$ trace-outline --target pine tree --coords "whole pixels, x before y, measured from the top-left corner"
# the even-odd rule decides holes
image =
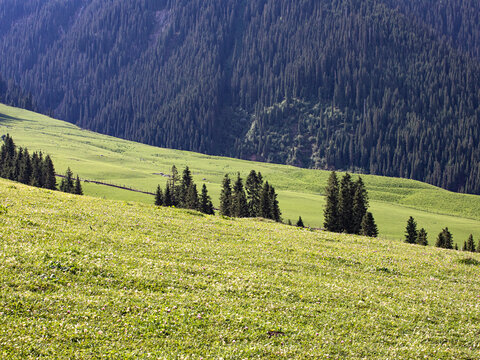
[[[24,154],[23,149],[24,148],[20,147],[15,157],[13,166],[9,175],[8,179],[11,180],[16,181],[20,181],[20,169],[23,163],[24,159]]]
[[[232,216],[232,195],[231,182],[229,177],[227,173],[223,180],[221,193],[220,200],[220,214],[224,216]]]
[[[264,183],[261,194],[261,209],[260,216],[266,219],[273,219],[272,208],[270,190],[270,186],[268,182],[268,181]]]
[[[452,249],[453,249],[453,241],[452,236],[447,227],[440,232],[437,238],[436,246],[441,248]]]
[[[248,211],[247,200],[243,184],[242,178],[238,172],[237,179],[234,184],[233,189],[232,209],[233,213],[232,215],[238,217],[248,217]]]
[[[14,168],[14,162],[16,155],[16,147],[12,138],[7,134],[2,145],[0,152],[0,177],[9,179],[10,178]]]
[[[198,210],[200,206],[199,205],[199,201],[197,188],[195,184],[191,183],[188,187],[187,193],[184,206],[189,209]]]
[[[187,199],[187,198],[191,192],[190,189],[192,187],[193,183],[193,178],[190,170],[188,166],[186,166],[183,172],[180,187],[180,191],[179,196],[177,200],[179,206],[183,207],[192,208],[186,203],[193,201],[193,198],[188,200]]]
[[[74,185],[73,174],[70,168],[68,166],[67,172],[66,170],[65,176],[62,180],[60,186],[60,191],[62,191],[66,193],[73,193],[74,189]]]
[[[207,188],[205,184],[203,184],[202,189],[200,203],[200,211],[205,214],[214,215],[214,210],[212,202],[210,197],[208,194]]]
[[[417,240],[417,244],[420,245],[426,246],[428,245],[427,234],[426,230],[423,228],[422,228],[418,231]]]
[[[44,174],[43,178],[45,179],[43,187],[47,189],[54,190],[56,190],[56,182],[55,171],[53,163],[49,155],[47,155],[44,162],[43,169],[43,174]]]
[[[272,219],[276,221],[277,222],[281,222],[282,220],[281,215],[281,211],[279,205],[278,198],[277,200],[277,195],[273,186],[270,186],[270,197],[271,209]]]
[[[337,176],[334,170],[330,175],[327,186],[325,191],[326,197],[326,205],[324,211],[324,227],[327,231],[336,232],[340,232],[340,221],[338,209],[339,203],[339,185]]]
[[[368,195],[365,186],[361,177],[360,176],[356,182],[355,181],[354,187],[355,191],[353,201],[353,233],[358,234],[360,233],[361,225],[364,216],[367,211],[368,207]]]
[[[33,172],[32,167],[31,157],[30,156],[27,148],[25,148],[22,161],[19,165],[20,165],[20,168],[18,181],[24,184],[25,184],[29,185],[31,181],[32,173]]]
[[[83,195],[83,190],[82,188],[80,179],[78,175],[77,176],[75,181],[74,190],[73,188],[73,193],[77,195]]]
[[[155,204],[156,206],[160,206],[164,205],[164,199],[162,190],[160,186],[158,184],[155,196]]]
[[[471,233],[467,241],[466,246],[467,251],[474,252],[476,252],[475,244],[474,241],[473,236]]]
[[[407,222],[405,237],[405,241],[406,243],[415,244],[417,241],[417,224],[412,216],[410,216]]]
[[[260,211],[261,207],[260,202],[260,198],[262,189],[263,181],[261,173],[257,174],[255,170],[251,170],[247,178],[245,186],[247,196],[248,212],[249,217],[255,217],[260,216]]]
[[[168,206],[167,207],[173,206],[172,193],[172,189],[170,183],[171,182],[167,182],[165,191],[164,200],[164,206]]]
[[[365,236],[372,237],[377,237],[378,235],[378,229],[371,212],[367,212],[362,220],[360,234]]]
[[[465,240],[462,248],[462,251],[467,251],[467,243]]]
[[[304,228],[305,227],[302,219],[300,215],[299,218],[296,224],[297,228],[298,227]]]
[[[353,221],[353,195],[354,187],[349,173],[346,173],[341,181],[339,195],[339,211],[340,227],[340,231],[348,233],[353,233],[354,222]]]
[[[43,162],[42,153],[38,154],[39,153],[34,152],[32,156],[32,170],[31,185],[38,187],[43,187],[44,185],[44,179]]]

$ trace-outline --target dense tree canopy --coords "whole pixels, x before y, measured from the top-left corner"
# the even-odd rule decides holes
[[[479,3],[472,0],[365,0],[300,1],[282,0],[243,1],[239,0],[113,0],[0,0],[0,74],[33,95],[39,109],[89,129],[155,145],[317,168],[350,170],[422,180],[451,190],[480,193],[480,38]],[[15,101],[24,107],[34,100],[19,94]],[[9,83],[0,80],[0,102],[7,92],[1,90]]]

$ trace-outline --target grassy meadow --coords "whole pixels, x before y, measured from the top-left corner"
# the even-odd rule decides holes
[[[396,241],[313,231],[256,219],[225,219],[219,216],[208,216],[192,211],[163,208],[131,201],[115,201],[48,191],[0,179],[0,357],[6,359],[95,359],[99,358],[146,359],[243,359],[247,358],[286,359],[330,358],[335,359],[472,359],[478,357],[480,326],[480,255],[411,245]]]
[[[82,178],[106,182],[152,192],[158,184],[165,185],[166,178],[160,174],[169,174],[172,164],[176,165],[180,173],[187,164],[191,168],[196,184],[206,183],[215,205],[218,205],[221,181],[225,172],[234,177],[238,171],[244,179],[252,168],[260,172],[277,190],[284,220],[291,219],[293,223],[301,216],[306,224],[313,227],[321,227],[323,222],[324,191],[329,173],[318,170],[301,169],[290,166],[253,162],[154,147],[115,138],[80,129],[74,125],[38,114],[0,104],[0,134],[10,133],[18,145],[28,147],[30,151],[42,151],[51,155],[58,173],[63,173],[69,165]],[[426,227],[430,243],[434,243],[438,233],[446,226],[451,230],[454,240],[461,246],[471,232],[477,239],[480,235],[480,196],[466,195],[449,192],[424,183],[410,180],[365,175],[364,179],[369,191],[371,208],[380,230],[380,237],[402,240],[408,216],[414,216],[420,227]],[[152,203],[153,197],[146,195],[87,183],[84,188],[87,194],[101,198]]]

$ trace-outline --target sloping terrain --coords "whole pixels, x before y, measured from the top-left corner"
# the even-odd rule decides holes
[[[479,255],[412,245],[391,241],[310,231],[275,223],[248,219],[243,220],[206,216],[193,212],[120,201],[111,201],[52,192],[0,180],[0,357],[12,359],[31,359],[45,357],[54,359],[130,358],[263,358],[267,359],[318,358],[473,359],[478,352],[480,308],[478,304],[480,259]]]
[[[32,94],[40,110],[94,131],[159,146],[323,169],[357,170],[367,173],[416,179],[454,191],[480,193],[479,167],[480,139],[478,120],[480,116],[480,27],[478,2],[459,0],[302,1],[280,0],[244,1],[240,0],[118,1],[90,0],[0,0],[0,74]]]
[[[252,169],[260,171],[267,180],[274,185],[278,193],[284,220],[296,221],[300,215],[308,226],[323,227],[324,192],[329,174],[325,171],[302,169],[290,166],[260,163],[220,157],[208,156],[196,153],[158,148],[106,136],[83,130],[71,124],[21,109],[0,105],[0,134],[10,133],[19,146],[27,146],[30,151],[41,151],[52,155],[58,173],[63,174],[69,165],[83,179],[95,180],[152,192],[156,189],[157,184],[164,186],[173,163],[181,170],[189,165],[198,186],[205,182],[217,208],[222,178],[228,172],[233,179],[239,171],[244,180]],[[419,227],[425,227],[429,235],[430,244],[434,244],[437,234],[447,225],[452,232],[454,240],[461,246],[471,232],[477,240],[480,235],[480,197],[449,192],[417,181],[366,175],[364,179],[370,195],[371,209],[379,226],[380,236],[396,239],[403,239],[407,220],[411,215],[418,221]],[[84,184],[87,194],[110,199],[133,200],[153,204],[153,196],[92,184]]]

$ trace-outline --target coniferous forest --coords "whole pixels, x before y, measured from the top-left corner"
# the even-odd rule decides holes
[[[49,155],[44,156],[43,152],[34,152],[31,156],[27,148],[17,147],[9,134],[2,135],[2,143],[0,147],[0,177],[28,185],[51,190],[57,190],[57,185],[55,169],[52,159]],[[79,195],[83,195],[83,191],[80,179],[78,175],[75,179],[70,168],[68,168],[60,183],[59,190],[63,192]]]
[[[41,111],[99,132],[161,146],[314,168],[346,170],[417,179],[455,191],[480,194],[480,18],[480,4],[472,0],[429,1],[425,0],[343,0],[321,1],[260,0],[252,1],[228,0],[146,0],[132,1],[74,0],[70,1],[38,0],[0,0],[0,72],[5,84],[19,84],[15,102],[33,104]]]

